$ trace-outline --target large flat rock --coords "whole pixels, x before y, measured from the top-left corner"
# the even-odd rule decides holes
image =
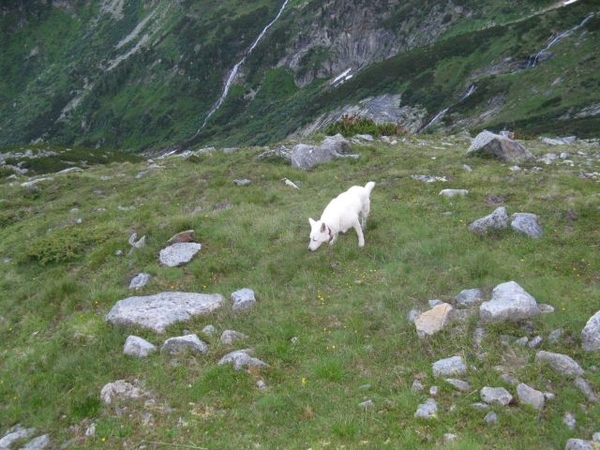
[[[179,292],[164,292],[153,295],[128,297],[117,302],[106,316],[106,321],[119,326],[139,326],[150,329],[158,333],[164,333],[166,327],[176,322],[186,321],[195,316],[208,314],[222,306],[225,299],[221,294],[210,294]]]

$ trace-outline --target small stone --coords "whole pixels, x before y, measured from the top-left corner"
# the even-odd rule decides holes
[[[433,399],[429,398],[425,403],[419,405],[415,414],[414,415],[415,418],[419,418],[430,419],[436,417],[438,409],[437,402]]]
[[[564,415],[563,419],[563,423],[567,426],[568,429],[573,430],[576,428],[577,422],[575,417],[572,413],[568,412]]]
[[[359,407],[366,409],[374,407],[374,402],[370,399],[363,402],[359,403]]]
[[[420,380],[414,380],[412,384],[411,391],[414,392],[420,392],[424,390],[424,387]]]
[[[584,371],[576,361],[566,355],[544,351],[538,351],[534,360],[544,362],[549,364],[552,369],[561,374],[568,377],[584,376]]]
[[[135,276],[131,281],[129,285],[129,289],[139,289],[143,287],[147,284],[151,277],[151,275],[147,273],[140,273]]]
[[[517,387],[517,395],[521,403],[530,405],[535,409],[539,410],[544,407],[545,399],[544,394],[541,392],[532,388],[524,383],[520,383]]]
[[[124,347],[123,353],[130,356],[140,357],[141,358],[146,357],[152,353],[156,351],[156,346],[144,339],[140,337],[131,335],[127,337]]]
[[[544,339],[540,336],[535,336],[528,344],[528,346],[531,348],[535,348],[539,346],[543,340]]]
[[[463,392],[467,392],[471,389],[471,385],[467,382],[459,379],[448,378],[444,380],[450,384],[458,390]]]
[[[188,350],[194,353],[208,353],[208,348],[207,344],[200,340],[196,334],[188,334],[188,335],[177,337],[173,337],[166,340],[161,348],[161,353],[176,354],[186,350]]]
[[[490,425],[496,423],[498,420],[498,416],[496,412],[492,411],[490,411],[485,415],[484,420],[486,423],[486,424]]]
[[[434,377],[451,376],[464,375],[467,371],[467,367],[462,357],[460,356],[456,356],[440,360],[439,360],[432,365]]]
[[[252,307],[256,303],[256,299],[253,290],[246,288],[244,288],[239,290],[232,293],[231,296],[233,303],[232,310],[245,310]]]
[[[220,339],[222,343],[223,343],[227,345],[233,344],[235,341],[242,340],[246,339],[248,337],[244,334],[233,330],[225,330],[221,335]]]
[[[485,387],[481,389],[480,394],[482,400],[487,403],[494,404],[498,404],[504,406],[508,405],[512,401],[513,397],[505,388],[501,387],[494,388],[492,387]]]

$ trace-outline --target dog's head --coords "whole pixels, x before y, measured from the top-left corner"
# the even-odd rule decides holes
[[[316,221],[309,217],[309,223],[311,227],[310,238],[309,247],[308,245],[309,250],[313,251],[320,247],[321,244],[331,242],[332,238],[332,234],[331,231],[325,223],[320,220]]]

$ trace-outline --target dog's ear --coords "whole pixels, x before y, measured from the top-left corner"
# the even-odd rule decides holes
[[[320,231],[321,232],[325,232],[327,229],[327,227],[325,223],[324,222],[321,224]]]
[[[311,218],[308,219],[310,225],[311,225],[312,228],[315,223],[316,225],[316,221]]]

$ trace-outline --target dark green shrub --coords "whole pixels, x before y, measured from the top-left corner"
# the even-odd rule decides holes
[[[106,241],[109,237],[106,232],[95,227],[76,225],[64,228],[56,229],[48,232],[44,235],[33,239],[26,244],[25,254],[28,259],[37,261],[43,265],[50,263],[59,263],[72,261],[82,256],[88,250]]]
[[[329,135],[341,134],[346,137],[353,136],[357,134],[369,134],[375,137],[378,137],[383,135],[388,136],[403,134],[404,130],[398,125],[394,123],[389,123],[377,124],[371,119],[357,115],[344,115],[341,119],[336,122],[331,124],[326,128],[325,133]]]

